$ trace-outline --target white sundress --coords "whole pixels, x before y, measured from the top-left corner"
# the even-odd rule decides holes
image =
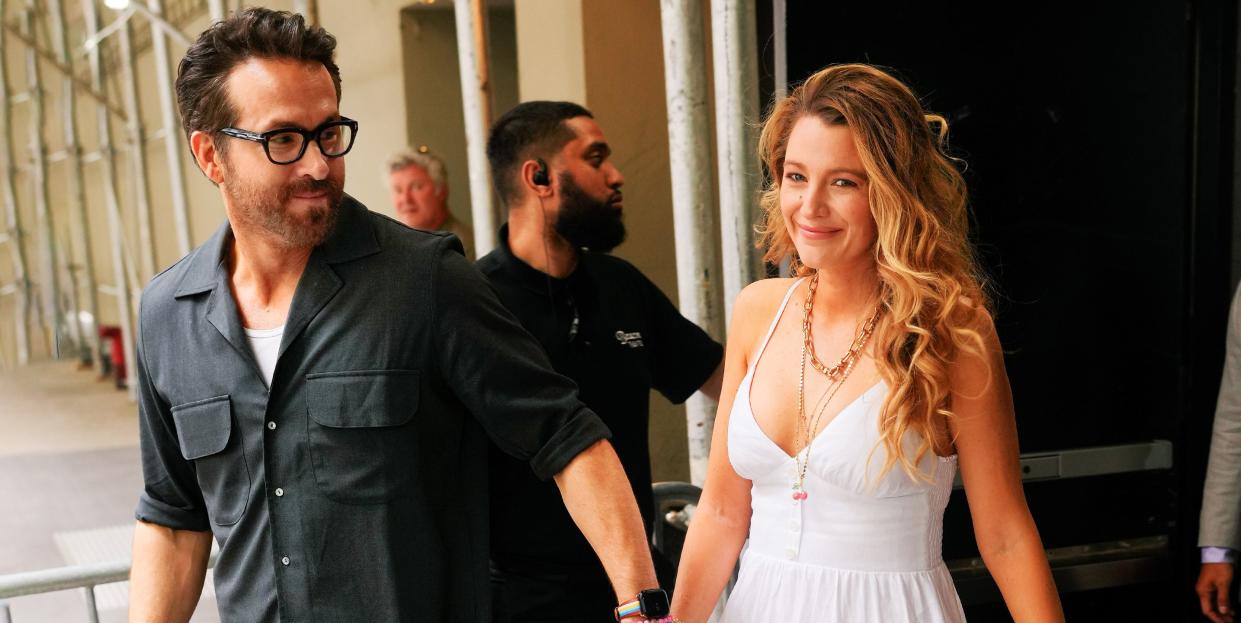
[[[950,494],[956,468],[956,457],[927,456],[919,467],[935,476],[931,483],[911,479],[897,466],[876,482],[886,455],[882,446],[867,460],[878,439],[878,415],[888,389],[882,380],[840,411],[811,442],[811,457],[803,488],[808,496],[800,501],[791,497],[797,461],[774,443],[757,425],[749,400],[753,373],[798,282],[785,297],[751,367],[740,384],[730,417],[728,443],[730,460],[737,474],[752,481],[752,514],[749,539],[741,559],[739,578],[726,604],[722,623],[798,622],[899,623],[959,623],[966,619],[941,553],[943,513]]]

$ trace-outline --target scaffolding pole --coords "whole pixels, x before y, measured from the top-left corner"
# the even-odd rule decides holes
[[[26,365],[30,360],[30,343],[28,315],[31,305],[31,292],[24,247],[24,234],[21,227],[14,186],[16,169],[12,146],[12,126],[10,112],[10,99],[6,60],[7,56],[7,28],[0,28],[0,101],[0,153],[3,178],[2,191],[6,218],[7,240],[15,274],[15,331],[18,365]],[[5,0],[0,0],[0,16],[4,16],[7,8]]]
[[[81,151],[76,118],[76,84],[71,74],[62,74],[62,113],[64,129],[64,148],[69,197],[70,230],[76,245],[81,252],[81,285],[86,291],[85,310],[97,326],[98,319],[98,298],[86,200]],[[72,68],[64,10],[61,0],[48,0],[48,7],[53,26],[52,34],[57,60],[66,67]],[[84,356],[88,356],[92,365],[100,362],[100,343],[97,329],[92,336],[91,328],[81,314],[77,314],[76,324],[79,328]],[[75,308],[82,309],[82,305],[77,302],[80,290],[75,279],[73,292]]]
[[[490,167],[485,148],[487,135],[491,121],[491,91],[487,58],[486,19],[483,0],[455,0],[455,19],[466,133],[471,208],[476,254],[480,258],[495,248],[498,222],[493,200]]]
[[[36,234],[40,259],[42,314],[45,334],[51,341],[49,351],[55,359],[61,356],[63,318],[59,297],[59,270],[57,265],[54,223],[48,199],[47,167],[43,134],[45,124],[43,96],[38,54],[32,46],[26,45],[26,70],[28,85],[30,116],[29,129],[30,177],[36,214]],[[22,34],[35,41],[34,26],[35,0],[27,0],[27,8],[21,13]]]
[[[171,197],[180,256],[188,254],[192,247],[192,238],[189,221],[186,187],[183,165],[183,150],[180,138],[181,133],[175,108],[173,85],[167,47],[167,37],[162,27],[152,20],[151,25],[152,47],[158,84],[165,151],[168,166]],[[158,17],[163,14],[163,0],[148,0],[148,10]]]
[[[225,18],[226,12],[224,0],[207,0],[207,3],[210,17],[213,22],[219,21]]]
[[[670,152],[670,170],[677,172],[672,178],[672,187],[679,304],[682,314],[715,337],[720,335],[720,309],[713,296],[718,278],[715,273],[718,260],[712,235],[719,231],[712,205],[708,110],[701,0],[660,0]],[[700,487],[704,483],[714,419],[714,404],[701,393],[696,393],[686,403],[691,481]]]
[[[317,0],[293,0],[294,13],[302,14],[308,25],[317,25],[318,21]]]
[[[123,228],[116,179],[115,152],[112,145],[108,107],[101,102],[97,107],[98,150],[101,156],[99,161],[103,167],[102,183],[111,243],[110,247],[122,339],[123,354],[126,365],[126,384],[132,396],[135,386],[133,382],[135,366],[131,303],[133,290],[127,278],[123,242]],[[97,45],[88,52],[91,85],[97,90],[103,91],[102,63]],[[97,33],[99,26],[94,0],[81,0],[85,25],[89,37]]]
[[[148,182],[148,170],[145,151],[146,144],[138,95],[135,55],[132,48],[130,22],[126,21],[117,31],[122,70],[122,93],[126,115],[132,176],[133,194],[139,230],[140,279],[144,282],[154,276],[156,265]]]
[[[754,220],[760,172],[756,154],[755,124],[758,114],[757,83],[757,48],[754,3],[743,0],[713,0],[711,4],[717,157],[719,183],[725,323],[731,322],[732,306],[742,288],[759,278],[761,272],[754,245]]]

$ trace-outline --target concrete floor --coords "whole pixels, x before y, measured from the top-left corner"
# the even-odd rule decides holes
[[[137,440],[136,408],[125,391],[115,389],[111,383],[97,381],[94,371],[79,370],[73,362],[43,362],[0,373],[0,575],[128,558],[132,533],[134,505],[142,486]],[[70,623],[88,621],[83,594],[78,590],[22,597],[9,601],[12,623]],[[96,597],[102,622],[124,621],[127,617],[127,584],[96,587]],[[199,623],[219,621],[209,579],[193,621]]]

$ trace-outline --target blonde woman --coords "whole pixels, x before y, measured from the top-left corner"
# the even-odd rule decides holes
[[[737,583],[724,614],[725,623],[788,622],[960,622],[965,617],[941,553],[942,519],[956,471],[960,467],[982,556],[1017,622],[1064,620],[1050,571],[1021,487],[1013,409],[1001,351],[967,237],[966,188],[960,173],[944,152],[946,120],[924,112],[910,88],[873,66],[839,65],[820,70],[773,108],[763,128],[759,150],[773,177],[761,203],[767,215],[762,234],[769,262],[792,255],[797,278],[761,280],[739,295],[728,337],[725,376],[706,485],[683,552],[673,611],[687,623],[705,622],[748,539]]]

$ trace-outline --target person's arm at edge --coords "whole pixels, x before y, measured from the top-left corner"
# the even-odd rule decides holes
[[[1026,501],[1019,472],[1019,450],[1012,399],[999,341],[990,315],[980,309],[975,328],[983,338],[984,356],[962,352],[952,367],[951,375],[953,416],[947,420],[957,450],[961,473],[974,526],[976,539],[983,561],[999,587],[1011,615],[1016,622],[1064,622],[1064,616],[1043,546]]]
[[[130,577],[130,595],[129,618],[130,623],[180,622],[189,620],[195,609],[202,591],[210,553],[212,536],[210,532],[179,530],[143,521],[137,521],[134,534],[133,561]]]
[[[640,591],[658,587],[645,530],[637,504],[618,457],[608,441],[600,440],[581,452],[554,478],[570,515],[601,561],[616,593],[618,604],[630,600]]]
[[[1202,507],[1200,513],[1198,542],[1203,560],[1195,586],[1203,615],[1215,623],[1231,623],[1235,616],[1231,601],[1235,571],[1235,560],[1219,551],[1207,552],[1212,547],[1234,552],[1239,546],[1238,506],[1241,502],[1241,394],[1241,288],[1237,288],[1231,304],[1225,342],[1225,360],[1213,422],[1208,463],[1204,482]]]
[[[729,415],[740,383],[746,372],[748,347],[752,340],[752,330],[742,326],[756,324],[745,319],[754,314],[755,301],[764,285],[751,284],[738,297],[727,341],[723,365],[722,390],[712,435],[712,444],[704,490],[692,520],[680,560],[672,613],[686,623],[701,623],[707,620],[732,572],[748,533],[750,524],[750,481],[739,476],[732,467],[728,456],[727,439]]]

